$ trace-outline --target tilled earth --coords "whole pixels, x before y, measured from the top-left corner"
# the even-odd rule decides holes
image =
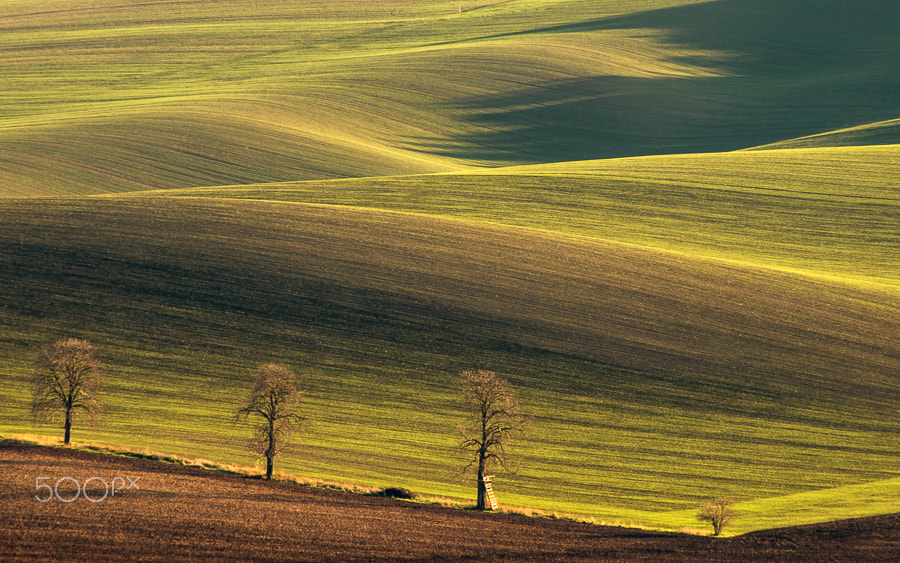
[[[326,560],[345,561],[382,559],[575,561],[634,560],[900,561],[900,514],[760,532],[721,539],[455,509],[279,483],[146,460],[34,446],[0,445],[0,560]],[[75,481],[85,486],[83,493],[76,489]]]

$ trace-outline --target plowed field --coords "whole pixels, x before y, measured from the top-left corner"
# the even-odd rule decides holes
[[[14,560],[362,560],[385,559],[454,560],[756,560],[895,560],[900,553],[900,514],[762,532],[722,539],[454,509],[254,479],[154,461],[51,448],[7,445],[0,447],[0,554]]]

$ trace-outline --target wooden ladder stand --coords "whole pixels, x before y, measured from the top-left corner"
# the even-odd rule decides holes
[[[492,475],[485,475],[483,479],[485,487],[485,493],[490,505],[490,510],[497,510],[499,506],[496,499],[491,480],[494,476]]]

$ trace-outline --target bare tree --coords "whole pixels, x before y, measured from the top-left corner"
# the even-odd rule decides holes
[[[727,497],[719,497],[701,506],[697,517],[700,521],[711,523],[713,527],[715,536],[719,536],[725,526],[733,521],[735,514],[733,507],[734,501]]]
[[[463,438],[459,448],[475,455],[472,461],[465,467],[464,473],[476,466],[478,487],[477,498],[477,509],[484,510],[486,506],[486,490],[484,478],[490,467],[498,466],[509,471],[509,460],[507,448],[513,441],[516,435],[521,435],[525,422],[513,389],[505,379],[499,378],[493,371],[477,370],[468,370],[461,373],[462,396],[471,416],[466,424],[460,425],[459,430]]]
[[[296,386],[296,376],[290,368],[275,364],[265,364],[259,368],[254,386],[251,390],[247,404],[237,412],[237,418],[246,420],[252,417],[256,419],[254,427],[254,437],[251,442],[251,449],[266,458],[266,479],[271,479],[275,457],[286,448],[288,438],[303,420],[300,414],[300,401],[303,391]]]
[[[36,417],[48,416],[60,411],[64,416],[64,444],[69,445],[75,412],[80,410],[94,417],[99,410],[100,404],[97,392],[101,373],[101,363],[96,356],[95,348],[89,341],[76,338],[61,338],[52,345],[44,348],[40,353],[32,379],[33,396],[31,406],[32,413]]]

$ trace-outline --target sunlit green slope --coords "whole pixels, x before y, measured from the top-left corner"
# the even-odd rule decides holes
[[[765,150],[795,148],[828,147],[870,145],[881,145],[900,144],[900,118],[856,126],[778,142],[748,150]]]
[[[664,249],[690,254],[856,282],[873,283],[900,290],[900,166],[900,145],[762,151],[627,158],[516,167],[458,174],[203,188],[167,192],[173,195],[261,199],[361,206],[463,218],[549,230]]]
[[[456,427],[463,417],[455,380],[461,369],[490,368],[511,379],[533,421],[530,441],[519,448],[519,475],[497,478],[503,503],[667,525],[693,525],[692,509],[707,496],[726,494],[745,502],[897,477],[896,410],[900,304],[896,294],[556,233],[394,212],[273,202],[131,196],[102,198],[6,200],[0,204],[0,311],[1,433],[34,432],[27,409],[28,377],[36,350],[60,335],[77,335],[95,341],[105,363],[104,390],[107,406],[96,428],[78,420],[73,439],[249,464],[253,461],[242,445],[248,429],[234,426],[231,419],[260,362],[284,362],[301,372],[311,424],[299,437],[300,448],[280,460],[277,466],[299,474],[371,485],[402,485],[426,493],[471,499],[472,487],[457,476]],[[835,493],[850,513],[884,510],[884,500]],[[758,507],[755,518],[768,523],[774,515]],[[44,426],[41,434],[59,435],[57,426]],[[810,511],[794,508],[803,522]]]
[[[896,51],[900,5],[890,2],[853,3],[813,0],[624,1],[402,2],[348,1],[80,2],[14,0],[0,3],[0,195],[114,192],[137,189],[447,171],[474,166],[739,149],[897,118],[900,113],[900,75]]]

